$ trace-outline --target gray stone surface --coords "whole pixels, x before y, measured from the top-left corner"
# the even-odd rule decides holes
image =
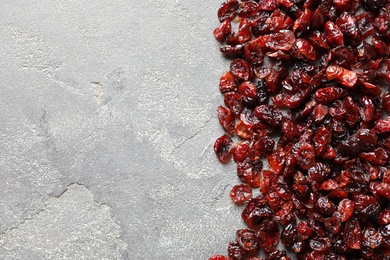
[[[229,190],[236,181],[234,165],[222,166],[215,158],[212,147],[215,139],[222,134],[216,115],[216,107],[222,101],[218,89],[218,79],[229,64],[217,53],[218,45],[213,38],[212,31],[218,24],[216,13],[220,1],[130,0],[93,1],[89,0],[0,0],[0,179],[0,259],[206,259],[214,253],[225,253],[227,243],[234,237],[234,229],[241,226],[239,219],[240,209],[233,206],[228,197]]]

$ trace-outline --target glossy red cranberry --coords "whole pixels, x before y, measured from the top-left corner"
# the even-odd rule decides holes
[[[227,135],[224,135],[219,138],[216,141],[214,145],[214,150],[217,156],[217,157],[221,163],[225,163],[229,162],[230,159],[232,154],[231,152],[233,147],[233,142],[231,138]]]
[[[248,200],[252,197],[252,188],[248,185],[238,185],[234,186],[230,193],[230,196],[234,203],[239,204],[239,205],[242,204]]]

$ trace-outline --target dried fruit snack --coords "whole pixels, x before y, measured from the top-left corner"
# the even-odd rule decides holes
[[[215,38],[222,44],[220,51],[231,63],[230,67],[220,78],[219,90],[223,96],[223,105],[218,106],[218,119],[226,134],[217,139],[214,146],[215,153],[222,163],[237,163],[237,184],[229,194],[235,205],[243,207],[242,220],[248,228],[237,230],[235,239],[228,245],[227,255],[214,255],[210,260],[250,260],[303,259],[307,260],[334,259],[390,259],[390,116],[390,13],[390,0],[226,0],[220,7],[217,14],[220,24],[214,31]],[[259,189],[261,195],[253,197],[253,189]]]

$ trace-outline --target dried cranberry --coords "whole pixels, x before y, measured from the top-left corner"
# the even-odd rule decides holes
[[[238,79],[244,81],[246,81],[250,79],[252,74],[251,68],[250,66],[245,60],[241,59],[236,59],[231,63],[230,68],[230,72]]]
[[[246,201],[250,199],[252,195],[252,188],[248,185],[238,185],[234,186],[230,193],[230,196],[234,203],[238,204],[242,204]]]
[[[230,160],[232,153],[231,153],[233,146],[233,142],[231,138],[227,135],[226,134],[217,139],[214,145],[214,150],[220,162],[225,163],[226,163]]]
[[[231,30],[231,25],[229,20],[226,20],[220,24],[220,26],[215,29],[214,32],[213,32],[216,39],[221,42],[225,40],[228,35],[230,34]]]
[[[376,248],[380,247],[383,242],[383,238],[382,234],[377,231],[373,228],[368,228],[364,230],[362,240],[363,241],[362,244],[367,247],[375,249]]]
[[[237,0],[228,0],[222,4],[218,11],[218,17],[221,22],[222,22],[225,20],[233,20],[237,13],[237,11],[239,4]]]
[[[234,115],[231,110],[222,106],[219,106],[218,109],[218,118],[221,125],[225,130],[228,133],[232,135],[234,134],[235,123],[235,119]]]
[[[390,199],[390,117],[386,117],[390,109],[390,92],[384,92],[390,85],[390,4],[385,0],[226,0],[218,10],[218,17],[221,23],[214,31],[215,38],[224,44],[220,50],[225,57],[233,59],[230,65],[230,70],[222,75],[219,84],[225,106],[218,107],[218,119],[225,131],[232,136],[236,133],[238,139],[235,143],[227,134],[217,139],[214,149],[220,161],[226,163],[232,155],[237,167],[237,175],[244,184],[235,185],[230,194],[233,201],[240,205],[246,203],[241,216],[248,229],[237,230],[235,241],[228,245],[228,257],[216,255],[210,260],[237,259],[264,260],[257,256],[262,249],[266,254],[266,260],[291,260],[286,251],[276,249],[279,239],[297,259],[309,260],[386,259],[390,256],[390,209],[387,203]],[[261,195],[251,199],[253,188],[260,188]],[[269,169],[263,170],[263,158],[267,158]]]
[[[229,92],[233,92],[237,91],[238,87],[238,84],[236,79],[234,75],[229,72],[225,72],[222,76],[220,80],[220,83],[219,88],[222,94],[223,93]]]
[[[246,252],[240,246],[237,242],[230,242],[228,246],[228,253],[229,259],[240,260],[245,260],[246,254]]]

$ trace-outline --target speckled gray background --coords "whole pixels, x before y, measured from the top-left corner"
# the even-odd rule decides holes
[[[227,244],[234,236],[234,230],[240,227],[240,209],[232,205],[228,197],[231,187],[237,182],[233,164],[224,167],[216,159],[212,148],[215,139],[222,134],[216,115],[216,107],[222,101],[218,89],[219,77],[229,64],[218,53],[218,45],[212,35],[212,30],[219,24],[216,13],[221,1],[136,0],[0,0],[0,255],[2,260],[67,259],[205,259],[216,253],[225,253]]]

